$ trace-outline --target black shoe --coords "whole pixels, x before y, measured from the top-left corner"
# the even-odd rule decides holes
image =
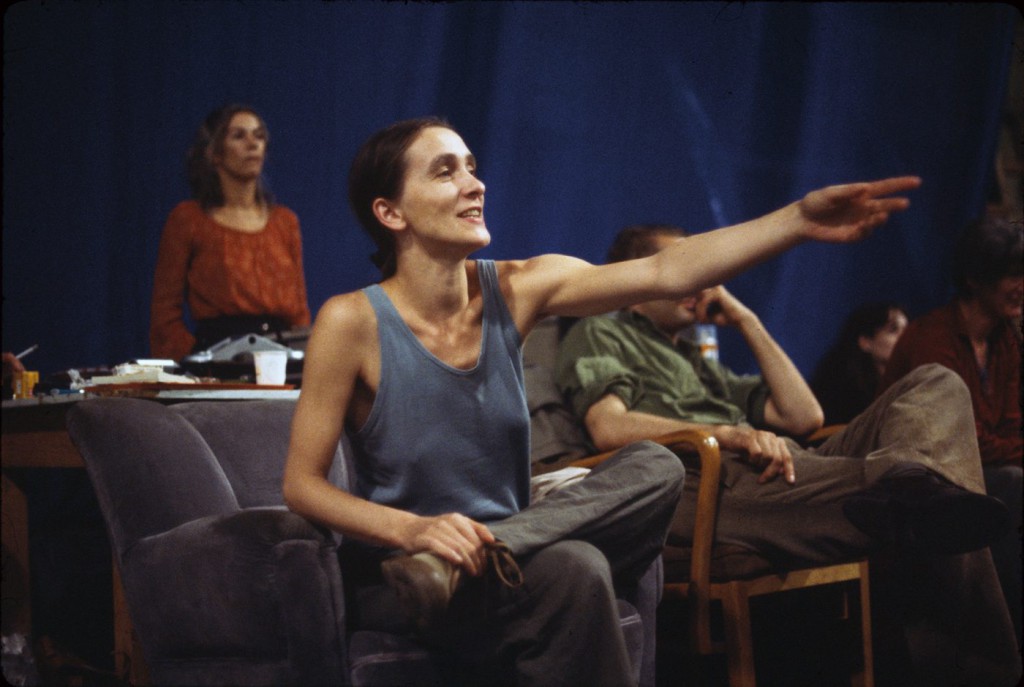
[[[938,554],[960,554],[987,547],[1007,532],[1010,526],[1010,514],[1005,505],[997,499],[960,488],[922,466],[908,467],[889,472],[870,487],[848,498],[842,505],[844,515],[862,532],[882,543]]]

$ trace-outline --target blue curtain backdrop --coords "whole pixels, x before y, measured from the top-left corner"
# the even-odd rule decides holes
[[[1007,4],[839,3],[398,3],[241,0],[237,2],[23,2],[9,7],[4,18],[3,253],[3,350],[42,346],[26,363],[45,374],[66,368],[114,364],[148,354],[149,301],[158,240],[166,215],[186,195],[183,156],[196,125],[211,108],[228,101],[248,102],[265,116],[272,136],[267,173],[276,197],[301,217],[310,304],[315,311],[330,295],[364,286],[378,276],[367,258],[372,249],[346,207],[345,184],[348,162],[365,136],[396,119],[432,114],[444,115],[459,129],[480,160],[493,243],[481,257],[516,258],[557,251],[599,262],[617,229],[635,221],[672,222],[697,232],[755,217],[825,184],[911,173],[925,178],[910,210],[856,246],[804,245],[753,270],[728,284],[763,320],[805,373],[809,373],[850,308],[870,299],[895,298],[917,315],[950,296],[947,264],[953,237],[985,204],[1010,60],[1021,58],[1010,42],[1018,12]],[[753,366],[745,349],[726,335],[723,357],[741,371]]]

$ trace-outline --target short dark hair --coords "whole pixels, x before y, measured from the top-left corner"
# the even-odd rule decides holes
[[[956,245],[953,255],[953,281],[958,293],[965,298],[973,298],[975,286],[994,284],[1007,276],[1020,276],[1024,270],[1022,263],[1022,249],[1024,245],[1024,224],[1019,221],[1012,222],[999,216],[987,215],[972,222],[963,233]]]
[[[373,211],[373,203],[377,198],[396,199],[402,194],[407,166],[406,151],[425,128],[440,127],[455,130],[444,120],[437,117],[426,117],[397,122],[372,134],[357,152],[350,167],[348,191],[350,205],[359,222],[374,242],[378,249],[370,258],[381,271],[384,278],[391,277],[397,268],[393,235],[377,219]]]
[[[187,152],[186,169],[188,181],[193,196],[204,210],[223,205],[224,199],[219,177],[214,164],[215,157],[222,153],[228,127],[233,117],[240,113],[249,113],[256,117],[266,132],[267,126],[261,116],[252,108],[243,104],[229,104],[217,108],[210,112],[199,127]],[[259,203],[269,205],[274,201],[262,177],[257,181],[256,199]],[[269,132],[267,132],[267,142],[269,145]]]
[[[620,231],[616,236],[608,252],[606,262],[611,263],[646,257],[654,254],[659,251],[654,240],[658,237],[666,236],[683,238],[688,235],[686,231],[674,225],[649,223],[629,225]]]

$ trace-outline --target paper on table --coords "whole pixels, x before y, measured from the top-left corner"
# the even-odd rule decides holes
[[[126,363],[114,367],[114,375],[96,375],[87,381],[91,385],[122,384],[129,383],[148,383],[152,382],[193,384],[197,381],[194,378],[165,372],[161,367],[140,365],[132,363]]]

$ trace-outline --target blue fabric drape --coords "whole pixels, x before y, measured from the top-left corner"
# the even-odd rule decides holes
[[[985,205],[1018,12],[1006,4],[840,3],[397,3],[249,2],[24,2],[8,8],[4,21],[3,349],[42,345],[25,363],[46,373],[70,367],[112,364],[147,354],[148,308],[157,244],[166,214],[187,193],[182,160],[194,128],[210,108],[231,100],[250,103],[266,117],[272,136],[267,173],[278,199],[296,211],[302,223],[311,308],[316,309],[331,295],[363,286],[377,277],[367,257],[372,250],[346,207],[345,180],[350,157],[368,133],[396,119],[427,114],[444,115],[460,130],[480,161],[493,244],[480,256],[501,259],[557,251],[600,262],[614,233],[626,223],[664,220],[697,232],[757,216],[822,185],[910,172],[925,177],[911,210],[857,246],[805,245],[734,280],[730,288],[756,310],[805,373],[813,366],[850,308],[872,298],[897,298],[916,315],[949,296],[947,261],[954,236]],[[726,334],[723,357],[742,371],[751,364],[743,346],[731,346]]]

